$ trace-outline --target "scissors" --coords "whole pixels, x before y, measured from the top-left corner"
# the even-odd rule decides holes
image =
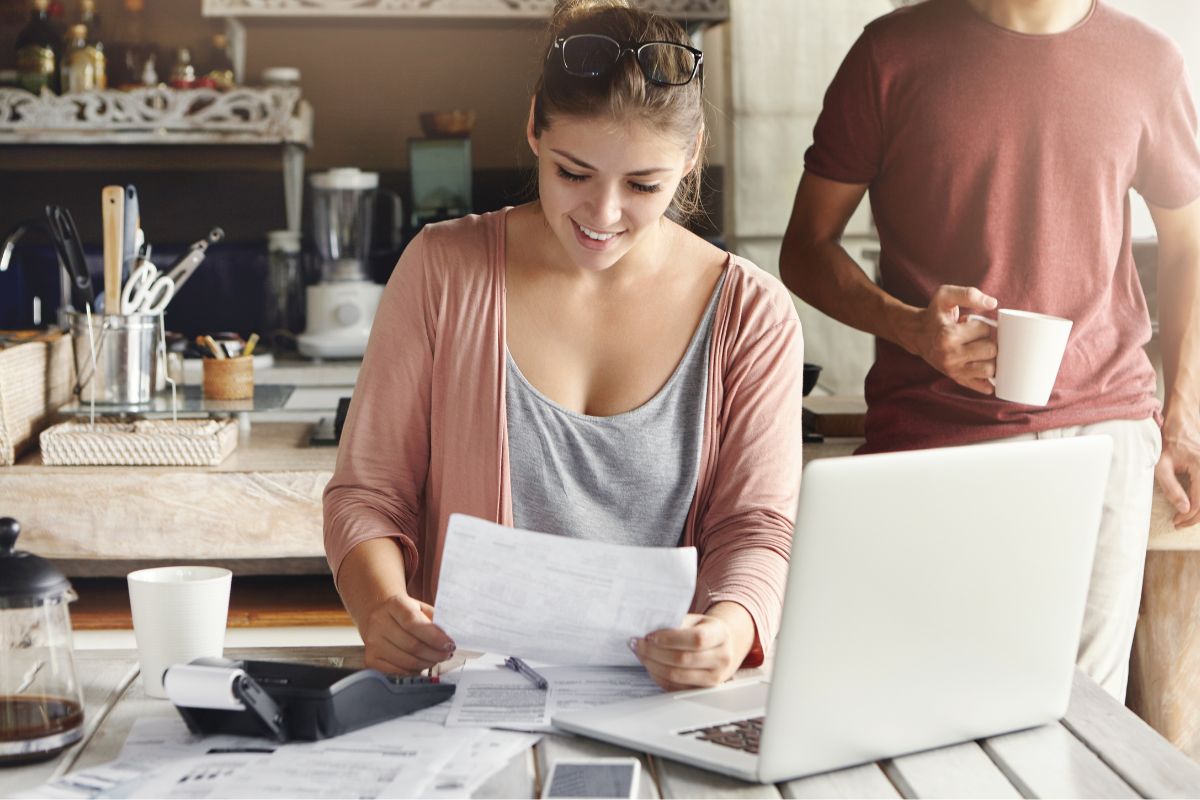
[[[71,281],[70,294],[72,304],[77,311],[95,303],[95,295],[82,243],[70,212],[66,207],[54,204],[44,207],[60,261],[66,269]]]
[[[161,314],[173,297],[175,290],[175,283],[170,277],[161,274],[153,263],[148,261],[141,261],[139,266],[135,269],[126,283],[121,296],[121,313],[126,315],[133,314],[145,314],[154,315]]]

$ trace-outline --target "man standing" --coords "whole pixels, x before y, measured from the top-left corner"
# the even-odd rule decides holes
[[[1197,121],[1180,52],[1164,35],[1096,0],[928,0],[871,22],[851,49],[826,94],[784,242],[780,270],[785,284],[816,309],[877,337],[876,359],[864,386],[868,407],[865,451],[899,450],[1013,438],[1048,438],[1100,432],[1113,436],[1114,452],[1078,664],[1116,698],[1124,699],[1146,547],[1154,474],[1184,527],[1200,520],[1200,151],[1196,143]],[[1075,323],[1049,405],[1033,408],[993,397],[996,347],[989,327],[966,316],[1000,306],[1067,317]],[[1130,188],[1147,200],[1159,238],[1158,299],[1166,392],[1165,419],[1156,398],[1155,372],[1143,350],[1152,328],[1131,251]],[[868,189],[881,244],[879,285],[872,282],[838,243],[845,225]]]

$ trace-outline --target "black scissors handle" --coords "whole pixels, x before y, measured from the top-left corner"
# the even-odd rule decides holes
[[[94,305],[95,295],[82,243],[73,219],[68,209],[63,206],[52,204],[46,206],[45,210],[57,252],[71,280],[71,301],[77,310],[82,310],[88,305]]]

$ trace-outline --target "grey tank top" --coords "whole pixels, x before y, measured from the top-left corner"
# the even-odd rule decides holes
[[[712,330],[717,301],[726,276],[723,272],[686,351],[670,378],[654,397],[638,408],[612,416],[592,416],[568,410],[539,392],[520,371],[511,353],[507,353],[507,420],[512,501],[515,527],[584,539],[639,546],[678,546],[697,485]]]

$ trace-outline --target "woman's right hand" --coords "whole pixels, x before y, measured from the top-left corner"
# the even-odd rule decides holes
[[[433,606],[399,593],[386,599],[370,612],[361,631],[365,646],[365,666],[387,673],[416,674],[446,660],[454,653],[455,644],[432,620]]]

